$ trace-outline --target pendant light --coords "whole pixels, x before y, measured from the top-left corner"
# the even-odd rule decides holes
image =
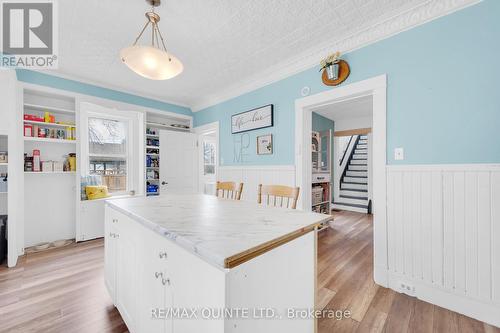
[[[183,71],[183,65],[178,59],[167,51],[163,37],[158,26],[160,20],[160,16],[154,12],[154,8],[160,6],[160,0],[146,0],[152,7],[151,11],[145,13],[147,20],[145,25],[139,34],[132,46],[122,49],[120,55],[122,62],[128,66],[134,72],[144,77],[155,80],[165,80],[175,77]],[[150,24],[152,32],[151,39],[151,46],[145,46],[137,45],[137,43],[147,29]]]

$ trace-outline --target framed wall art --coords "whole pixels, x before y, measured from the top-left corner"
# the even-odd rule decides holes
[[[273,153],[273,149],[272,134],[266,134],[268,135],[257,136],[257,154],[260,155],[268,155]]]
[[[273,105],[269,104],[264,106],[240,113],[231,116],[231,126],[232,134],[234,134],[273,126]]]

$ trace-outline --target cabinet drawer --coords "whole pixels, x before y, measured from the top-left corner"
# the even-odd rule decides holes
[[[105,208],[105,223],[106,229],[111,227],[112,226],[116,226],[118,223],[121,214],[119,213],[108,205],[106,205]]]
[[[312,183],[317,183],[330,182],[330,175],[327,173],[314,173],[312,176]]]

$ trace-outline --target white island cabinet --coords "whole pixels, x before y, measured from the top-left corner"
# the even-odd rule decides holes
[[[316,227],[325,220],[325,215],[278,208],[269,208],[246,202],[226,200],[204,195],[167,195],[152,198],[117,199],[107,202],[105,220],[105,282],[112,299],[123,318],[130,332],[148,333],[163,332],[187,333],[196,332],[270,332],[315,332],[316,320],[306,314],[308,309],[315,309]]]

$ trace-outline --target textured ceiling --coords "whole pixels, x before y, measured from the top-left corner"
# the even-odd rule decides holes
[[[334,41],[345,39],[404,13],[436,2],[445,4],[443,11],[457,4],[469,3],[474,0],[167,0],[163,0],[157,11],[161,16],[160,27],[166,39],[168,49],[183,62],[185,71],[177,77],[166,81],[154,81],[143,78],[130,71],[119,60],[119,51],[133,42],[145,22],[144,12],[149,9],[144,0],[65,0],[59,2],[59,73],[81,80],[184,105],[193,106],[207,105],[219,95],[233,88],[246,85],[265,75],[275,68],[292,62],[322,45],[322,50],[330,52]],[[313,53],[317,55],[316,64],[325,54]]]
[[[326,106],[313,111],[327,118],[335,121],[354,118],[358,118],[371,116],[373,108],[373,102],[371,94],[370,96],[365,96],[345,101],[333,104]]]

